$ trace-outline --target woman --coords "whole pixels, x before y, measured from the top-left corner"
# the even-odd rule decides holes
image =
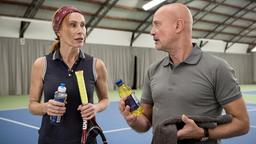
[[[38,144],[46,144],[50,143],[59,144],[81,143],[82,123],[83,119],[88,120],[94,117],[97,112],[101,112],[107,107],[109,102],[108,98],[107,73],[106,68],[102,60],[95,58],[83,53],[81,50],[84,44],[86,36],[85,19],[79,10],[71,6],[63,6],[56,11],[53,17],[52,26],[57,38],[57,43],[54,44],[51,50],[51,53],[46,56],[36,59],[32,67],[31,78],[31,83],[29,99],[29,109],[32,114],[37,115],[43,115],[40,131],[39,129],[39,137]],[[77,70],[84,70],[84,75],[85,83],[89,101],[90,103],[81,106],[81,103],[78,86],[75,74]],[[54,100],[54,93],[57,89],[60,83],[65,83],[67,94],[67,102],[65,103],[58,102]],[[50,116],[62,116],[60,125],[54,125],[50,123]],[[94,86],[96,90],[99,101],[95,104],[93,104],[93,96]],[[42,93],[44,96],[44,102],[41,103]]]

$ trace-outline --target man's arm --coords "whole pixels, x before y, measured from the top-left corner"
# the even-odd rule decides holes
[[[233,117],[232,122],[225,124],[220,125],[213,129],[208,129],[210,139],[216,139],[227,138],[242,135],[248,133],[249,129],[249,119],[245,104],[245,103],[242,97],[229,103],[223,106],[227,114],[231,114]],[[201,127],[200,129],[193,120],[188,118],[188,117],[184,115],[183,114],[182,119],[184,121],[185,125],[182,129],[177,132],[178,139],[200,139],[200,138],[204,137],[204,131]]]
[[[143,114],[142,114],[138,116],[137,117],[132,114],[131,114],[129,106],[125,106],[125,98],[124,98],[120,100],[119,105],[119,109],[125,119],[131,128],[138,132],[144,132],[148,131],[151,127],[152,119],[152,105],[146,104],[141,104],[141,105],[144,110]]]
[[[249,123],[249,119],[245,103],[242,97],[238,99],[223,106],[227,114],[231,114],[233,117],[232,122],[227,124],[220,125],[217,127],[213,129],[209,129],[209,138],[214,139],[225,138],[237,136],[242,135],[248,133],[250,127]]]

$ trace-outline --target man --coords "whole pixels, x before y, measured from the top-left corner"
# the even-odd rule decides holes
[[[124,99],[120,99],[119,109],[129,125],[135,130],[139,132],[145,132],[153,126],[153,132],[156,125],[170,117],[182,116],[182,119],[185,124],[183,128],[177,131],[177,136],[178,140],[189,139],[196,139],[200,144],[201,138],[208,137],[210,138],[203,143],[212,144],[218,143],[220,138],[226,138],[246,134],[249,130],[249,120],[244,101],[238,84],[234,75],[234,71],[225,61],[221,59],[202,52],[197,46],[192,44],[192,27],[193,21],[192,16],[188,8],[184,4],[175,3],[166,5],[157,10],[153,18],[151,33],[154,39],[156,49],[163,51],[168,52],[169,56],[156,63],[151,65],[146,75],[142,93],[141,104],[144,109],[144,113],[140,116],[136,117],[129,112],[129,106],[125,106]],[[232,122],[215,127],[217,128],[207,130],[208,135],[203,128],[198,127],[192,119],[189,119],[187,115],[216,116],[221,115],[223,109],[229,114],[233,116]]]

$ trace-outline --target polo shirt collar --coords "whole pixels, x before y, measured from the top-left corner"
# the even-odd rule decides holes
[[[167,66],[173,62],[170,61],[170,57],[168,56],[166,56],[163,61],[163,65],[164,67]]]
[[[200,60],[202,53],[201,49],[194,43],[193,42],[193,47],[191,52],[187,59],[183,60],[185,61],[181,63],[185,63],[190,64],[194,64],[198,63],[199,59]],[[163,66],[168,66],[169,64],[173,65],[172,61],[171,61],[169,56],[168,56],[164,58],[163,62]]]
[[[55,60],[62,60],[62,57],[60,53],[60,49],[58,49],[54,51],[52,59]],[[85,56],[81,49],[80,48],[79,57],[80,58],[85,58]]]
[[[202,55],[202,52],[200,48],[195,44],[193,44],[193,48],[191,54],[187,57],[189,58],[185,59],[184,63],[191,64],[197,64],[200,59]]]

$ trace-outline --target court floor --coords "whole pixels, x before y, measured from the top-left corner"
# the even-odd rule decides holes
[[[41,117],[39,116],[34,116],[29,113],[28,109],[22,108],[23,109],[1,110],[0,113],[0,144],[18,144],[22,143],[27,144],[33,144],[37,143],[38,133],[39,125],[40,127]],[[152,135],[151,130],[146,133],[137,133],[129,128],[129,127],[121,116],[118,110],[118,102],[111,102],[111,103],[107,110],[97,115],[97,120],[103,129],[110,144],[150,144]],[[245,135],[233,138],[222,140],[223,144],[255,144],[256,128],[256,104],[247,104],[247,108],[250,116],[251,126],[250,132]]]

